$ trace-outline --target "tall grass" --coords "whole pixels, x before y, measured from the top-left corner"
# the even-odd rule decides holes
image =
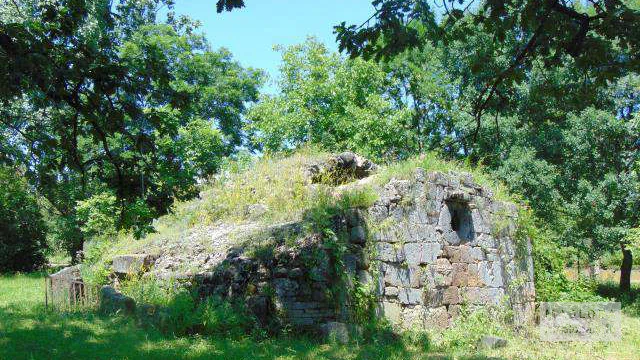
[[[493,177],[488,174],[482,166],[473,166],[468,163],[454,160],[445,160],[434,152],[428,152],[405,160],[388,164],[384,166],[376,177],[377,184],[387,184],[392,178],[401,179],[412,179],[415,174],[415,169],[419,167],[428,172],[435,171],[444,173],[455,172],[463,172],[471,174],[474,181],[480,185],[492,190],[496,199],[506,201],[513,201],[513,195],[509,191],[505,185]]]

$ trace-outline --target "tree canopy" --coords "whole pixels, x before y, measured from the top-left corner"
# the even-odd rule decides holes
[[[25,168],[25,174],[65,222],[59,228],[76,230],[64,234],[70,250],[77,250],[81,241],[75,210],[76,202],[112,190],[118,200],[118,228],[137,228],[140,233],[153,217],[166,211],[174,199],[194,197],[196,180],[216,172],[223,158],[233,154],[242,143],[243,113],[248,103],[257,100],[259,87],[263,80],[263,72],[241,67],[226,49],[213,50],[202,34],[197,33],[197,23],[169,12],[165,19],[157,19],[158,8],[165,6],[172,10],[172,2],[157,0],[142,1],[124,0],[112,6],[111,0],[56,1],[25,0],[15,2],[16,7],[4,7],[0,27],[0,92],[2,135],[9,140],[2,142],[2,162]]]

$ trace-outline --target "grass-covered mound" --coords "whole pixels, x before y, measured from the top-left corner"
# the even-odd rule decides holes
[[[376,173],[369,178],[347,184],[333,185],[331,181],[311,183],[304,171],[311,165],[320,163],[329,158],[330,154],[312,149],[304,149],[289,155],[267,155],[229,164],[219,175],[208,180],[201,185],[200,197],[186,202],[176,202],[170,213],[156,220],[153,224],[154,232],[141,239],[136,239],[130,234],[120,234],[114,238],[96,238],[86,255],[85,277],[90,281],[103,282],[107,271],[106,264],[114,255],[139,252],[158,253],[177,244],[188,246],[198,242],[209,243],[212,235],[222,231],[224,235],[242,242],[241,234],[257,230],[265,226],[309,219],[309,224],[320,222],[332,209],[369,206],[376,200],[375,187],[382,186],[392,178],[407,179],[414,175],[416,168],[421,167],[427,171],[454,172],[467,172],[472,174],[475,181],[485,187],[493,190],[495,197],[501,200],[511,200],[503,186],[479,169],[461,163],[443,160],[431,153],[399,162],[381,165]]]

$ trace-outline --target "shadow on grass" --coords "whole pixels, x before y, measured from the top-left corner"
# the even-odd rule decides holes
[[[402,341],[392,341],[381,343],[354,344],[344,345],[320,342],[316,339],[302,336],[288,337],[277,337],[259,341],[252,338],[229,339],[197,336],[180,338],[165,336],[154,330],[138,328],[133,319],[120,316],[110,317],[101,316],[91,312],[77,313],[58,313],[39,307],[28,309],[18,306],[0,307],[0,359],[184,359],[273,359],[277,358],[290,359],[343,359],[347,358],[380,359],[432,358],[416,349],[409,350]],[[448,359],[452,357],[437,356],[432,359]]]
[[[21,277],[29,279],[39,279],[43,278],[48,275],[49,275],[50,271],[41,270],[43,271],[27,272],[3,273],[0,273],[0,278],[9,279],[11,279]]]
[[[604,282],[597,285],[597,293],[599,295],[617,302],[620,302],[623,310],[629,315],[635,317],[640,317],[640,285],[632,284],[631,291],[627,293],[622,293],[619,288],[619,284],[614,282]]]

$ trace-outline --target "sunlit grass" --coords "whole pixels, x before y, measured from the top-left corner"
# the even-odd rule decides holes
[[[624,311],[622,337],[619,342],[600,343],[566,342],[558,343],[540,342],[534,327],[517,332],[500,323],[495,315],[485,316],[480,314],[449,330],[423,334],[408,332],[392,338],[367,342],[357,342],[345,345],[323,342],[316,337],[294,334],[259,340],[252,337],[235,338],[195,336],[180,337],[164,336],[156,331],[138,327],[132,318],[118,317],[102,317],[90,312],[60,313],[45,310],[43,302],[43,274],[0,276],[0,359],[229,359],[307,359],[311,360],[330,359],[562,359],[612,359],[635,360],[640,358],[640,319],[636,313]],[[476,351],[472,345],[478,337],[489,333],[504,336],[508,341],[508,346],[504,349]],[[634,305],[624,302],[625,308]],[[640,288],[635,288],[634,293],[640,292]]]

